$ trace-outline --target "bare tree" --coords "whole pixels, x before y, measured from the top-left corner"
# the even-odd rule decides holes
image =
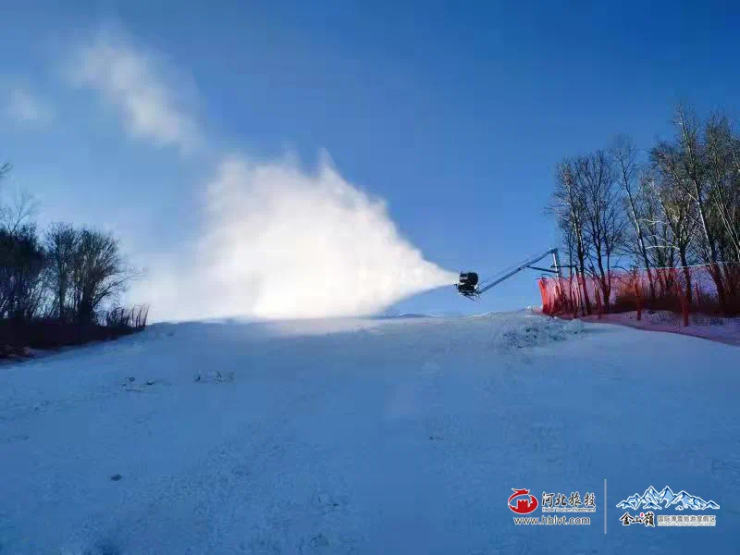
[[[10,318],[17,320],[34,317],[42,300],[43,288],[43,274],[45,262],[44,251],[38,240],[35,226],[26,222],[36,209],[32,198],[29,194],[16,195],[11,204],[7,206],[0,204],[0,318]],[[0,166],[0,180],[6,177],[11,169],[10,164],[6,163]]]
[[[687,184],[682,151],[676,145],[662,140],[651,150],[651,157],[654,168],[653,182],[654,192],[661,208],[661,218],[670,231],[670,235],[660,247],[666,249],[674,249],[678,255],[680,264],[683,270],[687,300],[692,301],[692,282],[689,267],[689,253],[695,240],[698,220],[690,188]]]
[[[78,233],[72,264],[71,297],[76,320],[81,323],[90,323],[95,320],[97,311],[103,301],[112,300],[123,291],[132,276],[132,272],[125,267],[120,252],[118,241],[110,234],[83,228]]]
[[[710,191],[710,202],[722,233],[725,235],[725,241],[721,241],[720,248],[726,243],[733,259],[740,262],[740,204],[739,200],[740,192],[740,146],[738,139],[732,129],[728,118],[725,114],[717,113],[710,117],[705,124],[704,132],[706,155],[707,175]]]
[[[591,251],[590,268],[600,287],[604,309],[608,311],[612,287],[612,268],[618,264],[618,257],[624,242],[625,219],[619,190],[616,186],[615,173],[610,160],[605,151],[598,150],[593,153],[578,159],[578,176],[585,205],[585,235]]]
[[[633,230],[634,255],[644,265],[648,278],[651,299],[655,299],[655,289],[654,280],[646,238],[645,221],[645,194],[647,190],[643,185],[643,180],[639,170],[637,148],[629,137],[621,135],[614,139],[610,152],[618,175],[618,179],[625,195],[626,211]]]
[[[78,245],[79,235],[70,224],[54,223],[46,235],[46,247],[48,262],[49,285],[51,290],[53,312],[60,321],[65,321],[68,317],[67,309],[72,279],[72,272]]]
[[[664,269],[675,267],[677,258],[673,229],[665,212],[665,206],[661,200],[660,191],[656,183],[655,173],[644,173],[641,177],[641,186],[643,202],[643,215],[642,222],[645,233],[646,246],[655,277],[656,295],[664,296],[672,291],[673,283],[672,274]]]
[[[37,203],[32,195],[26,191],[16,190],[11,199],[9,204],[0,203],[0,228],[6,229],[13,233],[26,223],[36,214],[38,207]],[[9,163],[5,163],[0,166],[0,181],[7,177],[13,167]]]
[[[38,213],[38,203],[32,194],[27,191],[17,191],[13,194],[9,204],[0,207],[0,226],[8,230],[13,233],[22,226],[28,223]]]
[[[45,266],[45,253],[38,240],[35,225],[24,225],[12,231],[5,229],[0,229],[0,318],[10,318],[17,321],[33,318],[36,314],[43,298],[43,274]]]
[[[689,257],[696,234],[696,219],[693,205],[686,197],[685,190],[680,187],[672,186],[670,182],[663,181],[656,191],[663,213],[664,219],[670,231],[670,242],[664,243],[664,248],[674,249],[677,254],[683,274],[687,300],[691,303],[692,297],[692,282],[690,266],[693,262]],[[671,267],[674,263],[672,256]]]
[[[691,229],[691,246],[707,266],[716,288],[720,306],[726,313],[728,308],[728,296],[736,296],[737,280],[733,277],[737,272],[729,266],[738,260],[740,240],[740,210],[737,206],[739,181],[737,160],[739,155],[738,141],[725,115],[714,115],[702,123],[690,108],[682,105],[677,108],[675,122],[678,131],[673,141],[661,141],[650,151],[655,169],[662,174],[663,196],[673,200],[674,213],[686,214],[693,222]],[[681,263],[686,266],[685,256]]]
[[[710,217],[717,236],[717,248],[720,259],[723,263],[723,284],[729,298],[736,299],[740,293],[740,271],[737,266],[740,261],[740,172],[740,141],[727,116],[722,113],[715,113],[706,120],[703,128],[707,171],[707,179],[709,186]]]
[[[591,314],[592,310],[589,295],[584,282],[588,252],[585,235],[586,231],[586,208],[578,174],[578,166],[575,160],[565,159],[557,166],[555,176],[556,188],[546,212],[554,214],[560,228],[564,235],[568,258],[575,267],[580,293],[584,299],[580,305],[583,313]]]
[[[719,297],[720,305],[724,308],[726,304],[726,291],[721,269],[716,227],[713,223],[711,215],[710,188],[707,178],[708,169],[705,163],[705,146],[701,141],[700,124],[692,110],[684,105],[680,105],[676,112],[675,124],[678,128],[678,150],[680,157],[681,170],[679,182],[685,183],[687,193],[695,205],[701,241],[701,251],[705,260],[709,264]]]

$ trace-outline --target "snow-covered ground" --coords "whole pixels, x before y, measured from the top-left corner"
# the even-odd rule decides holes
[[[671,553],[691,552],[736,553],[740,550],[740,348],[699,339],[614,326],[559,321],[523,312],[470,317],[308,321],[281,324],[199,323],[154,326],[142,334],[25,363],[0,367],[0,554],[316,554]],[[621,525],[617,503],[651,486],[687,491],[720,504],[715,528],[652,528]],[[506,503],[514,488],[528,488],[538,498],[542,492],[595,492],[596,510],[590,526],[516,526]]]
[[[594,315],[583,318],[584,321],[620,324],[651,331],[660,331],[694,336],[734,345],[740,346],[740,318],[736,317],[732,318],[706,315],[698,313],[689,315],[688,326],[684,326],[682,315],[674,312],[665,311],[644,310],[638,322],[636,311],[610,314],[605,314],[600,317]]]

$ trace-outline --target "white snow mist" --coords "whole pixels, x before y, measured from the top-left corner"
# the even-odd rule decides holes
[[[252,163],[240,158],[224,159],[205,193],[206,224],[204,234],[191,254],[173,264],[165,262],[151,269],[150,279],[140,285],[152,304],[152,315],[157,320],[242,316],[273,319],[331,317],[373,314],[412,294],[455,282],[457,276],[424,259],[421,252],[400,236],[382,201],[371,197],[343,179],[323,156],[316,173],[308,174],[289,161]]]

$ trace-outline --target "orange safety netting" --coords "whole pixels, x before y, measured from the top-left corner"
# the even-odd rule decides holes
[[[639,320],[642,309],[669,310],[683,314],[684,324],[688,324],[688,314],[694,312],[710,314],[722,314],[728,316],[740,313],[740,265],[729,264],[643,270],[613,270],[602,276],[573,275],[569,277],[553,278],[543,277],[538,281],[542,299],[542,311],[549,315],[567,315],[578,316],[619,312],[636,311]]]

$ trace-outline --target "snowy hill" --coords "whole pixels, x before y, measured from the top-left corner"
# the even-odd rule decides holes
[[[0,367],[0,554],[50,553],[104,555],[142,554],[479,553],[682,552],[711,543],[716,554],[733,551],[740,528],[728,510],[740,486],[740,411],[735,398],[740,385],[740,349],[693,338],[616,327],[564,322],[521,312],[457,318],[348,319],[265,324],[226,322],[155,325],[143,334],[22,364]],[[719,503],[716,528],[699,530],[636,530],[620,526],[617,503],[655,483],[667,484]],[[549,530],[514,525],[506,502],[514,488],[529,488],[536,497],[543,492],[597,492],[592,525]],[[609,487],[607,504],[603,497],[605,477]],[[605,508],[609,533],[603,534]]]

